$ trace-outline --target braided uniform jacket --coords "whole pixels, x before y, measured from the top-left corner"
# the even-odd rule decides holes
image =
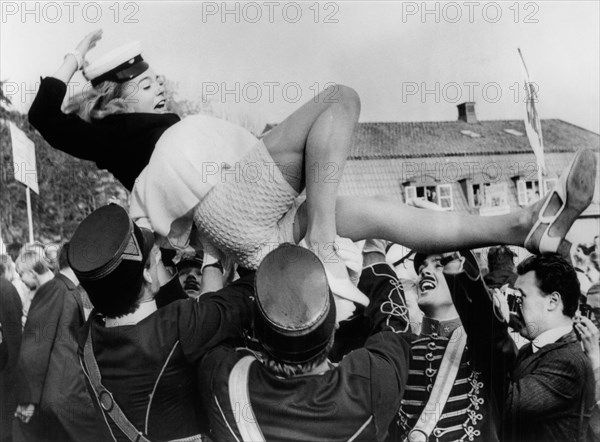
[[[506,332],[506,324],[495,316],[491,299],[482,280],[473,281],[462,273],[454,276],[445,275],[460,319],[440,322],[424,317],[421,334],[415,337],[411,345],[412,356],[406,390],[397,418],[390,429],[390,440],[399,441],[405,440],[423,412],[436,414],[438,421],[428,441],[498,441],[504,403],[507,370],[514,358],[515,352],[513,343]],[[434,404],[425,409],[451,334],[462,324],[467,335],[467,342],[453,388],[445,405]]]

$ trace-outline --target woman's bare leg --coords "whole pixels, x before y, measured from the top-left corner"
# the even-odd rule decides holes
[[[532,205],[501,216],[479,216],[450,212],[440,212],[407,206],[392,198],[386,197],[372,198],[340,197],[337,202],[336,227],[340,235],[356,240],[372,238],[389,240],[423,252],[441,252],[503,244],[526,246],[532,253],[556,252],[568,256],[571,244],[564,239],[573,223],[589,205],[593,199],[596,176],[596,154],[590,150],[580,150],[574,157],[569,167],[563,172],[556,188],[544,198]],[[305,210],[301,207],[297,215],[293,233],[299,237],[305,228]]]
[[[436,253],[452,251],[462,248],[475,248],[501,244],[522,245],[533,223],[534,211],[540,203],[505,215],[488,217],[450,212],[442,212],[417,208],[406,205],[391,197],[338,197],[336,208],[336,225],[338,234],[356,241],[372,238],[383,239],[428,253]],[[306,207],[299,207],[294,228],[294,238],[301,238],[306,225]]]
[[[331,250],[336,234],[335,207],[338,187],[351,144],[351,140],[360,110],[360,101],[355,91],[345,86],[338,85],[327,89],[312,100],[304,105],[271,131],[264,138],[264,142],[269,152],[286,179],[295,190],[301,191],[305,185],[307,194],[306,211],[306,221],[303,235],[310,249],[322,258],[327,255],[331,255]]]

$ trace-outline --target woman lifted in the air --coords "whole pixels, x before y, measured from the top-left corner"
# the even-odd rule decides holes
[[[55,74],[44,79],[29,113],[29,119],[51,145],[79,158],[90,160],[108,170],[131,191],[130,215],[141,222],[148,221],[156,233],[169,239],[173,247],[187,244],[193,222],[203,239],[247,268],[256,268],[263,257],[279,243],[305,241],[307,246],[324,262],[333,293],[354,302],[368,303],[367,298],[351,284],[345,265],[338,257],[337,235],[356,241],[368,238],[381,238],[425,252],[439,252],[501,244],[524,246],[533,253],[566,251],[570,246],[564,238],[571,225],[592,200],[597,158],[591,151],[579,151],[554,190],[539,202],[505,215],[484,217],[457,213],[439,212],[407,206],[394,199],[382,197],[338,197],[337,192],[360,110],[359,97],[353,89],[340,85],[329,88],[302,106],[259,140],[241,126],[200,114],[181,119],[166,110],[163,82],[142,58],[139,44],[119,48],[84,68],[82,73],[93,85],[74,111],[65,115],[61,110],[68,83],[76,71],[83,68],[85,56],[101,37],[101,30],[86,36],[73,52],[67,54],[62,65]],[[304,189],[307,198],[298,197]]]

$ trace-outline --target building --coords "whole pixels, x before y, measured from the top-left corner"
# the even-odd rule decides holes
[[[448,210],[484,215],[504,214],[536,201],[539,197],[539,184],[536,160],[527,138],[523,120],[477,121],[474,102],[458,105],[459,117],[456,121],[438,122],[358,123],[349,160],[344,171],[339,193],[343,195],[389,195],[405,202],[410,198],[421,197],[435,202]],[[552,189],[561,173],[568,165],[574,153],[581,148],[588,148],[600,153],[600,135],[557,119],[550,119],[541,121],[545,151],[546,171],[541,184],[545,192]],[[600,231],[600,181],[597,180],[593,202],[569,232],[570,241],[589,243]]]

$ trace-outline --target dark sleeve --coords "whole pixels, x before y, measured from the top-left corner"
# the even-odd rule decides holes
[[[338,364],[352,374],[361,376],[367,379],[370,386],[370,403],[375,425],[380,435],[384,435],[399,408],[401,399],[404,393],[408,376],[408,368],[411,355],[410,346],[404,335],[387,330],[379,332],[369,336],[364,347],[349,354]]]
[[[572,402],[581,400],[581,390],[586,378],[585,354],[578,355],[567,349],[562,350],[552,350],[557,354],[544,358],[540,363],[531,373],[516,380],[511,380],[506,399],[506,418],[512,421],[516,419],[522,422],[528,419],[533,419],[550,416],[555,412],[569,408]]]
[[[180,340],[183,352],[191,363],[197,363],[208,350],[226,341],[232,341],[241,346],[243,330],[250,327],[254,289],[254,272],[216,292],[204,294],[196,301],[191,303],[193,308],[186,312],[182,312],[179,321],[179,328]]]
[[[52,77],[46,77],[41,81],[40,88],[28,113],[29,122],[36,128],[47,142],[53,147],[81,159],[96,161],[102,153],[114,146],[115,142],[122,136],[122,131],[118,126],[100,125],[89,123],[74,114],[66,114],[61,111],[61,106],[67,90],[67,85],[61,81]]]
[[[365,316],[369,318],[370,322],[370,335],[386,330],[398,333],[406,333],[410,332],[409,320],[408,312],[401,283],[400,283],[394,270],[386,263],[371,265],[362,271],[358,287],[361,291],[367,295],[370,300],[370,304],[365,310]]]
[[[176,273],[171,279],[168,283],[161,287],[155,298],[156,303],[158,308],[164,307],[174,301],[181,299],[189,299],[186,293],[183,289],[180,283],[179,278]]]
[[[2,342],[0,345],[0,371],[5,369],[13,373],[18,357],[21,343],[22,327],[21,323],[22,309],[22,303],[18,292],[12,283],[3,277],[0,277],[0,323],[2,335]]]
[[[8,362],[8,350],[6,340],[5,340],[3,332],[1,322],[0,325],[0,335],[1,333],[0,342],[0,372],[2,372],[6,366]]]
[[[369,297],[370,303],[364,313],[370,320],[370,333],[363,349],[357,352],[366,351],[367,355],[371,385],[371,399],[376,428],[387,428],[398,410],[408,377],[408,368],[411,355],[410,348],[410,329],[408,313],[401,284],[398,280],[395,271],[387,264],[382,263],[368,267],[363,270],[359,284],[359,289]],[[343,359],[342,364],[347,363]]]
[[[444,274],[454,302],[467,335],[467,341],[470,354],[470,359],[475,369],[481,372],[495,391],[495,396],[501,402],[504,397],[506,380],[516,358],[517,350],[515,345],[508,332],[508,325],[501,319],[501,315],[495,312],[491,294],[483,281],[474,257],[470,251],[461,251],[472,264],[470,268],[465,264],[467,271],[454,275]]]
[[[64,300],[57,287],[58,281],[51,280],[39,288],[33,299],[24,328],[17,372],[18,404],[39,404],[42,395],[52,349],[61,320]]]

